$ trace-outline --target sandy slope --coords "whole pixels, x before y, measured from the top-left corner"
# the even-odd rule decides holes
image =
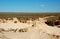
[[[37,24],[37,25],[41,31],[42,29],[42,31],[50,34],[59,35],[60,35],[60,28],[54,27],[49,26],[44,23],[40,24]]]
[[[0,34],[0,38],[1,37],[0,39],[52,39],[50,38],[52,37],[48,37],[50,36],[46,33],[39,32],[38,30],[36,31],[28,32],[22,33],[18,32],[14,33],[16,32],[4,32],[4,34]],[[2,35],[3,35],[3,36],[2,37]]]
[[[6,30],[7,30],[11,28],[13,29],[17,29],[18,28],[19,29],[29,27],[33,26],[31,25],[33,24],[21,23],[15,23],[17,24],[13,23],[1,23],[0,26],[0,28],[2,28]]]
[[[26,24],[22,23],[18,23],[16,24],[8,22],[10,23],[2,23],[0,24],[0,28],[3,28],[7,30],[7,29],[12,28],[14,29],[19,28],[17,29],[24,28],[28,28],[28,26],[30,31],[24,32],[10,32],[12,31],[8,32],[0,32],[0,39],[60,39],[60,32],[60,28],[55,27],[51,27],[47,25],[43,22],[45,22],[45,20],[40,18],[40,21],[36,21],[36,19],[35,22],[36,22],[35,27],[31,27],[32,25],[33,24],[28,24],[24,23]],[[58,34],[59,36],[59,37],[57,36]]]

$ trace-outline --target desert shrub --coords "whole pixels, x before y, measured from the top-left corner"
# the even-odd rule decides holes
[[[31,26],[34,27],[34,25]]]
[[[19,29],[19,32],[27,32],[27,28],[22,28],[24,29]]]
[[[14,21],[14,23],[17,23],[17,21]]]
[[[0,32],[2,31],[6,31],[2,28],[0,28]]]
[[[59,35],[55,36],[58,38],[59,38]]]
[[[18,29],[14,29],[10,28],[9,31],[11,31],[16,32],[17,30]]]
[[[45,22],[45,23],[50,26],[54,26],[54,25],[53,21],[49,21]]]

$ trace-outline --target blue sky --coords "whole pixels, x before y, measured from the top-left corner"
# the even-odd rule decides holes
[[[60,0],[0,0],[0,12],[60,12]]]

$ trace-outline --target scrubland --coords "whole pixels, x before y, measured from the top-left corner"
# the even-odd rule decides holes
[[[0,39],[60,39],[60,14],[58,14],[54,13],[56,14],[0,14]],[[58,23],[58,24],[57,25],[57,23]]]

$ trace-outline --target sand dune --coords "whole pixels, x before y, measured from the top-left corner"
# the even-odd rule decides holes
[[[18,29],[18,31],[17,32],[13,32],[9,31],[9,32],[4,31],[0,32],[0,39],[60,39],[60,28],[54,27],[49,26],[46,24],[45,23],[46,20],[43,18],[39,18],[39,20],[30,21],[32,20],[28,21],[31,23],[26,22],[28,23],[20,23],[16,18],[15,17],[13,21],[18,21],[17,23],[14,23],[10,21],[11,22],[4,23],[0,23],[0,28],[4,28],[2,29],[7,30],[11,28],[14,29]],[[27,32],[19,32],[19,29],[23,29],[26,28],[28,29]],[[33,25],[35,26],[32,26]]]

